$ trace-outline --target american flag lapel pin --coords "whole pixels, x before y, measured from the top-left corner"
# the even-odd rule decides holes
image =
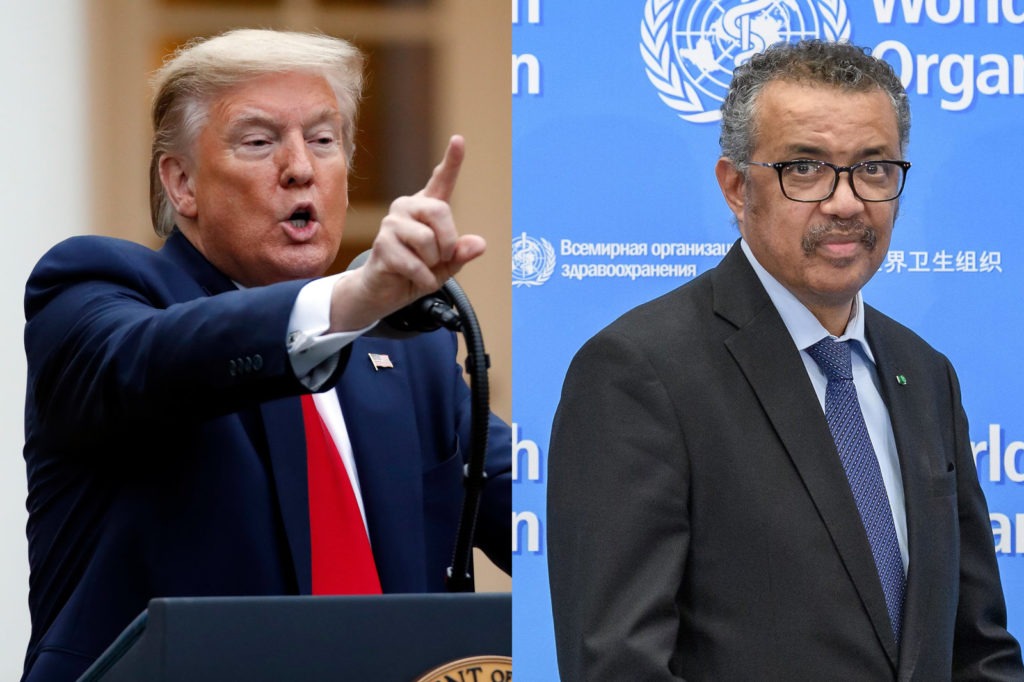
[[[375,371],[387,368],[394,368],[394,365],[387,354],[368,353],[369,358],[373,366]]]

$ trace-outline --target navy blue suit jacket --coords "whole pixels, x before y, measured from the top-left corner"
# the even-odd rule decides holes
[[[302,280],[239,291],[176,231],[159,252],[121,240],[80,236],[57,245],[38,263],[27,284],[25,341],[28,363],[25,454],[28,479],[31,637],[24,671],[30,680],[74,679],[155,596],[310,594],[311,578],[305,446],[298,395],[308,392],[293,376],[285,347],[287,321]],[[401,341],[362,337],[346,350],[328,386],[336,386],[354,451],[374,554],[384,592],[441,591],[451,556],[462,497],[461,474],[469,436],[469,391],[455,362],[456,340],[449,332],[436,332]],[[507,426],[492,415],[486,485],[476,543],[503,568],[510,569],[510,434]],[[367,353],[387,353],[395,367],[376,371]]]

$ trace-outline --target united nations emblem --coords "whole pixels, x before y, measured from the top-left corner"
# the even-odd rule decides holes
[[[700,123],[720,120],[719,105],[725,98],[733,70],[770,45],[778,42],[817,38],[832,41],[849,40],[851,30],[845,0],[646,0],[641,28],[640,48],[648,78],[658,91],[659,97],[684,120]]]
[[[549,241],[543,238],[538,239],[529,237],[524,231],[519,238],[513,240],[512,249],[512,260],[513,286],[538,286],[543,284],[549,279],[555,268],[555,250]]]

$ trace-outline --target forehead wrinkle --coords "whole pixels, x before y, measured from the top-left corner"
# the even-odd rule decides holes
[[[774,140],[785,151],[825,154],[840,154],[847,158],[863,158],[874,153],[899,154],[898,139],[889,142],[890,117],[893,137],[898,138],[898,124],[889,100],[883,91],[872,89],[865,92],[838,90],[782,81],[772,81],[766,85],[761,95],[755,120],[759,124],[755,144],[770,144]],[[772,134],[765,136],[762,130],[773,130]]]
[[[794,143],[786,146],[784,150],[785,155],[790,156],[799,156],[816,159],[820,159],[827,154],[825,149],[814,145],[798,143]]]
[[[308,118],[305,123],[306,128],[312,127],[324,123],[330,123],[340,129],[344,123],[344,119],[340,111],[334,107],[324,107]]]
[[[786,146],[782,153],[786,156],[795,158],[799,157],[816,160],[831,161],[829,151],[816,145],[797,143]],[[864,160],[873,157],[880,158],[889,156],[890,152],[885,144],[864,147],[850,155],[850,159]]]
[[[281,118],[258,108],[252,108],[246,107],[237,114],[230,117],[229,127],[233,128],[254,126],[275,129],[283,127]],[[303,118],[302,125],[304,129],[328,122],[340,127],[343,120],[341,113],[336,109],[329,107],[325,107]]]

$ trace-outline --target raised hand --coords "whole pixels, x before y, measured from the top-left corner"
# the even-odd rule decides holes
[[[450,139],[443,159],[436,167],[423,189],[413,195],[395,199],[382,222],[368,258],[363,266],[337,281],[332,298],[331,327],[334,332],[359,329],[438,289],[467,263],[484,253],[486,241],[478,235],[459,235],[448,202],[453,193],[465,155],[465,141],[456,134]]]

